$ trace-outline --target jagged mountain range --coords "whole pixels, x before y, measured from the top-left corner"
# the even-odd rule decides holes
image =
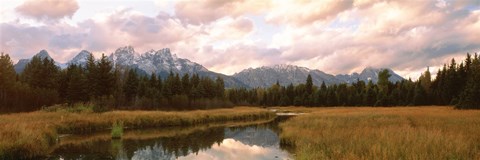
[[[170,71],[181,74],[192,74],[196,73],[202,76],[206,76],[211,78],[222,77],[225,82],[225,86],[229,88],[236,87],[244,87],[248,88],[263,87],[267,87],[274,84],[278,81],[281,85],[296,84],[304,83],[309,73],[312,77],[314,85],[320,86],[323,81],[326,85],[355,82],[359,80],[377,82],[378,73],[383,69],[367,67],[360,73],[333,75],[318,70],[314,70],[304,67],[289,65],[283,65],[265,66],[257,68],[249,68],[230,76],[211,71],[199,64],[183,58],[179,58],[167,48],[162,49],[157,51],[153,50],[148,51],[142,54],[137,53],[132,46],[120,47],[107,57],[116,67],[127,68],[133,68],[143,74],[149,74],[154,73],[166,77]],[[66,63],[54,63],[62,69],[71,64],[81,65],[85,66],[87,59],[92,53],[83,49],[71,60]],[[14,67],[18,73],[22,72],[26,65],[31,59],[21,59]],[[391,75],[390,81],[394,82],[403,80],[403,78],[390,69],[388,69]],[[52,59],[46,50],[42,50],[35,55],[41,58],[47,58]]]
[[[261,67],[253,69],[252,68],[246,69],[240,72],[233,75],[233,76],[246,84],[248,84],[252,87],[266,87],[270,86],[278,81],[280,85],[284,86],[290,84],[290,83],[294,84],[305,83],[306,78],[309,74],[312,76],[313,84],[319,86],[324,82],[327,86],[328,85],[343,83],[349,83],[357,82],[358,80],[367,82],[370,80],[375,84],[378,80],[378,73],[384,69],[368,67],[364,69],[361,73],[343,74],[336,75],[328,74],[319,70],[313,70],[303,67],[296,66],[292,65],[281,65],[277,65],[266,67]],[[395,82],[403,80],[403,78],[390,69],[387,69],[392,76],[388,79],[392,82]]]

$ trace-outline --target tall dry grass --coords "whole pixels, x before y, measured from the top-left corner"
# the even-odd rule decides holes
[[[40,111],[28,113],[20,113],[4,115],[0,115],[0,159],[8,159],[29,158],[47,155],[49,148],[56,143],[58,134],[65,133],[91,133],[96,131],[107,130],[111,128],[113,122],[123,121],[125,128],[143,128],[156,127],[179,126],[188,126],[216,122],[245,121],[264,119],[271,119],[276,116],[272,113],[264,109],[245,107],[235,107],[237,108],[225,109],[203,110],[179,112],[151,111],[116,111],[101,113],[82,113],[60,112],[50,112]]]
[[[480,111],[474,110],[455,110],[451,107],[415,107],[379,108],[363,107],[365,108],[330,108],[304,109],[311,113],[295,117],[280,125],[283,131],[281,135],[282,143],[294,145],[297,159],[436,159],[480,159]]]

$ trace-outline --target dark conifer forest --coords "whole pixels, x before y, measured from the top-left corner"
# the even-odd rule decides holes
[[[408,80],[393,83],[388,80],[390,76],[388,70],[381,71],[378,76],[379,80],[377,84],[371,82],[358,81],[351,84],[342,84],[313,86],[312,77],[308,76],[304,84],[281,86],[278,83],[267,88],[237,88],[225,89],[223,78],[212,79],[189,74],[181,75],[172,72],[166,77],[161,77],[155,74],[143,75],[132,69],[115,66],[103,55],[98,61],[90,56],[86,66],[71,65],[62,70],[56,66],[53,60],[46,58],[33,57],[22,73],[17,74],[13,67],[13,63],[8,54],[2,53],[0,57],[0,111],[7,112],[32,111],[57,104],[71,106],[77,104],[92,104],[99,110],[123,109],[132,110],[144,109],[153,110],[157,109],[180,110],[228,107],[240,105],[259,106],[393,106],[452,105],[459,109],[480,109],[480,64],[478,55],[468,55],[463,61],[457,62],[453,59],[439,70],[436,77],[432,78],[428,68],[416,81]]]

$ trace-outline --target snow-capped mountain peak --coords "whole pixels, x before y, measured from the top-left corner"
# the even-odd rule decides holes
[[[47,59],[52,59],[49,54],[46,50],[41,50],[40,52],[35,55],[36,56],[40,58],[40,59],[49,58]]]
[[[116,50],[115,53],[121,53],[132,54],[136,54],[135,49],[131,46],[124,46],[126,47],[121,47]]]
[[[138,54],[137,54],[132,46],[126,46],[124,47],[118,48],[115,52],[110,55],[109,58],[113,63],[114,65],[127,66],[131,66],[135,64],[135,60],[138,56]]]
[[[20,59],[14,66],[15,71],[18,73],[23,72],[23,71],[28,63],[33,59],[31,58],[27,58],[29,59]],[[50,57],[49,53],[45,50],[41,50],[41,51],[34,55],[33,57],[38,57],[43,60],[43,59],[47,58],[51,60],[53,60],[54,59]],[[56,65],[61,68],[64,68],[65,66],[65,64],[60,64],[62,63],[55,62],[55,66]]]
[[[71,65],[72,64],[85,66],[88,60],[88,57],[93,54],[92,53],[86,50],[83,50],[77,54],[74,58],[67,63],[67,65]]]

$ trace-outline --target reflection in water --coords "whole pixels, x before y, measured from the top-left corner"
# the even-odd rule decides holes
[[[216,146],[215,144],[212,148],[197,154],[191,154],[184,157],[179,157],[179,159],[222,159],[220,160],[229,159],[242,159],[246,160],[255,159],[288,159],[288,153],[277,148],[273,147],[264,147],[255,145],[251,146],[243,143],[234,139],[224,139],[221,145]]]
[[[194,130],[183,129],[191,132],[182,132],[181,129],[177,132],[172,134],[167,134],[164,136],[143,138],[140,133],[138,137],[119,140],[112,140],[108,138],[102,138],[82,141],[81,143],[73,143],[63,144],[56,147],[52,154],[52,158],[75,159],[292,159],[286,150],[285,152],[279,144],[280,140],[278,136],[279,132],[278,123],[286,119],[283,115],[273,121],[265,124],[242,127],[220,127],[206,128]]]

